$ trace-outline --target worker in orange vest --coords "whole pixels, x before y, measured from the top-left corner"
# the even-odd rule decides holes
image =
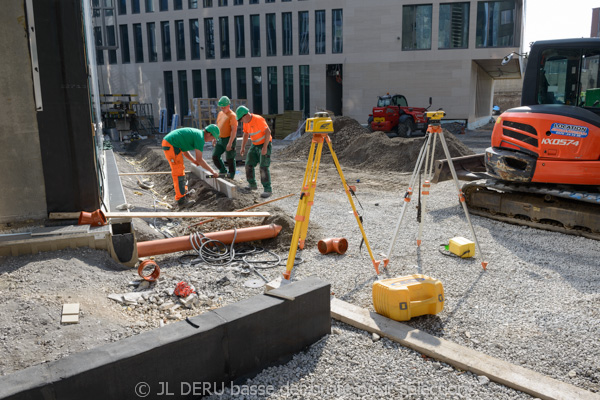
[[[269,169],[272,144],[272,137],[270,128],[263,117],[257,114],[251,114],[246,106],[241,106],[236,109],[236,115],[238,122],[243,123],[243,132],[242,147],[240,151],[241,156],[244,156],[246,144],[249,136],[252,143],[245,161],[245,169],[248,186],[244,189],[251,190],[257,190],[254,167],[259,163],[261,182],[265,191],[261,195],[262,198],[267,198],[271,196],[272,192],[270,173]]]
[[[204,147],[205,139],[212,141],[219,138],[219,129],[216,125],[212,124],[207,126],[204,130],[186,127],[174,130],[165,136],[162,142],[162,148],[171,168],[171,173],[175,191],[175,199],[179,207],[184,208],[192,205],[196,202],[189,198],[189,194],[193,193],[193,191],[188,191],[187,182],[185,178],[184,156],[195,165],[202,167],[209,171],[213,176],[218,177],[220,173],[210,167],[203,158],[202,154]],[[208,131],[212,136],[204,137]],[[190,153],[195,150],[195,154]]]
[[[235,113],[230,109],[230,99],[226,96],[222,96],[217,103],[221,110],[217,117],[217,125],[219,129],[219,136],[213,149],[212,156],[214,164],[218,168],[221,175],[227,175],[227,178],[234,179],[236,171],[236,136],[238,124]],[[221,158],[224,152],[226,155],[227,166],[228,172]]]

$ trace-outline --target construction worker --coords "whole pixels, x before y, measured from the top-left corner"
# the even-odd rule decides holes
[[[175,191],[175,199],[180,208],[189,207],[196,202],[188,197],[193,191],[188,191],[183,157],[185,157],[194,164],[208,170],[213,176],[218,177],[219,173],[210,167],[203,158],[202,152],[204,148],[206,131],[212,134],[206,140],[214,141],[219,138],[219,129],[216,125],[212,124],[207,126],[204,130],[186,127],[174,130],[165,136],[162,142],[162,148],[171,168],[171,173]],[[191,154],[194,149],[196,154]]]
[[[240,151],[241,156],[244,156],[246,144],[249,136],[252,143],[245,161],[245,167],[246,177],[249,185],[244,189],[251,190],[256,190],[257,186],[254,168],[259,163],[261,182],[265,191],[260,196],[264,198],[270,197],[272,193],[270,174],[269,168],[270,164],[270,157],[272,146],[272,140],[271,131],[264,118],[257,114],[251,114],[246,106],[241,106],[236,109],[236,115],[238,122],[243,123],[243,134],[242,147]]]
[[[235,113],[230,109],[230,100],[227,96],[223,96],[218,100],[218,105],[221,109],[217,117],[217,124],[220,134],[212,153],[213,162],[222,176],[227,174],[227,178],[234,179],[236,171],[236,136],[238,124]],[[226,155],[227,166],[228,172],[221,158],[224,152]]]

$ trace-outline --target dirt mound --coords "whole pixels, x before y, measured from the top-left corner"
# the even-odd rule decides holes
[[[421,148],[425,140],[425,137],[413,138],[390,138],[383,132],[369,132],[354,119],[347,117],[338,117],[333,120],[334,132],[329,135],[335,152],[341,165],[348,165],[363,168],[367,170],[384,170],[404,172],[408,172],[413,170]],[[277,153],[277,157],[286,158],[304,159],[308,158],[312,137],[309,133],[304,135]],[[444,133],[451,157],[475,154],[450,132],[444,129]],[[435,159],[441,159],[446,158],[440,142],[436,141]],[[332,158],[327,145],[323,147],[322,162],[332,162]]]

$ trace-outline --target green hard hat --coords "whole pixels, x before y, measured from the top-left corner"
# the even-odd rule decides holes
[[[205,129],[205,131],[207,131],[211,133],[215,138],[219,138],[220,132],[218,126],[214,124],[209,124]]]
[[[218,104],[219,107],[224,107],[230,105],[230,100],[227,96],[223,96],[219,99]]]
[[[236,110],[236,117],[238,121],[247,114],[249,113],[249,109],[247,107],[243,106],[239,106]]]

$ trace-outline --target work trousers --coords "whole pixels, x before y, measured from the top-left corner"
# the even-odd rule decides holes
[[[173,146],[167,141],[163,139],[162,144],[162,148],[166,158],[169,163],[171,170],[171,174],[175,191],[175,200],[179,200],[187,194],[187,189],[185,175],[184,159],[182,150]]]
[[[229,137],[225,138],[220,137],[217,141],[212,153],[213,161],[215,165],[219,170],[220,174],[226,174],[228,173],[228,177],[232,179],[235,177],[236,169],[235,156],[236,158],[236,140],[234,140],[232,144],[232,148],[229,152],[226,149],[230,139]],[[227,168],[229,169],[229,173],[227,170],[221,158],[221,157],[224,152],[226,154]]]
[[[269,142],[266,155],[261,155],[263,144],[257,145],[251,145],[247,155],[245,163],[246,177],[250,187],[256,187],[257,185],[254,169],[257,164],[259,164],[260,168],[261,185],[262,183],[265,192],[272,192],[270,173],[269,169],[271,160],[271,154],[272,144]]]

